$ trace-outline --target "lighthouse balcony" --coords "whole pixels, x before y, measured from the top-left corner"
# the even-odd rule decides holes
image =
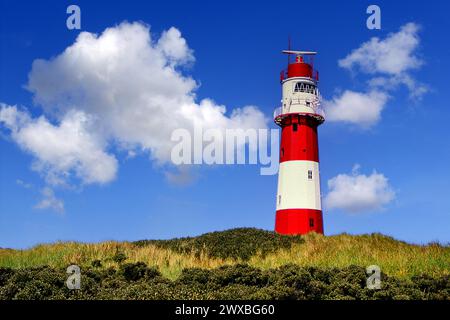
[[[307,116],[313,118],[320,123],[323,123],[325,120],[325,112],[321,109],[319,105],[314,106],[311,104],[307,105],[306,103],[299,103],[297,104],[292,104],[288,106],[275,108],[273,116],[274,118],[274,122],[280,125],[286,117],[293,115],[302,115]]]

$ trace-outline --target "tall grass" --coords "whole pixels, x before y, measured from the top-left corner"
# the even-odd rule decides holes
[[[303,266],[313,266],[327,268],[340,268],[352,265],[357,265],[365,267],[374,264],[380,266],[382,271],[389,275],[406,278],[423,273],[433,276],[450,274],[450,247],[437,244],[431,244],[424,246],[408,244],[380,234],[376,234],[355,236],[344,234],[333,236],[324,236],[312,233],[303,237],[305,242],[299,243],[294,243],[288,248],[284,248],[268,253],[257,252],[246,262],[253,266],[264,269],[274,268],[289,263],[293,263]],[[61,242],[39,245],[27,250],[0,249],[0,267],[23,268],[44,265],[61,268],[66,267],[71,264],[76,264],[82,267],[90,266],[95,259],[101,261],[101,268],[118,268],[120,263],[115,261],[114,256],[122,252],[127,257],[126,262],[144,262],[149,266],[156,266],[163,275],[171,279],[177,278],[183,269],[195,267],[210,269],[220,266],[241,263],[241,259],[231,258],[215,258],[208,255],[208,247],[199,252],[181,252],[153,244],[139,245],[128,242],[119,242],[110,241],[92,244],[71,242]]]
[[[346,234],[334,236],[327,236],[311,233],[304,236],[305,242],[301,244],[293,244],[291,248],[280,250],[264,257],[257,255],[252,257],[250,264],[264,269],[277,267],[287,263],[293,263],[303,266],[312,266],[326,268],[340,268],[352,265],[365,266],[378,265],[384,273],[402,278],[406,278],[423,273],[433,275],[450,275],[450,248],[435,243],[423,246],[408,244],[380,234],[376,234],[355,236]]]
[[[53,267],[63,268],[73,264],[79,265],[81,267],[91,266],[94,260],[100,260],[102,268],[118,268],[120,263],[113,260],[114,256],[119,252],[123,253],[127,257],[126,262],[144,262],[149,266],[154,266],[158,268],[163,275],[171,279],[175,279],[181,272],[184,268],[197,267],[210,269],[227,264],[233,264],[236,262],[231,259],[220,259],[208,257],[206,253],[196,254],[194,252],[187,254],[183,254],[175,252],[169,249],[160,248],[154,245],[150,245],[138,247],[128,242],[121,242],[110,241],[100,243],[92,244],[72,242],[58,242],[54,244],[48,244],[38,245],[30,249],[22,250],[0,249],[0,267],[23,268],[47,265]]]

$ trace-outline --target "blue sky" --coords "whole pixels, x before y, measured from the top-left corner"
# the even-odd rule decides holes
[[[77,1],[82,13],[81,30],[98,34],[125,21],[149,24],[153,40],[157,40],[173,26],[180,31],[195,59],[180,69],[181,74],[191,77],[200,85],[195,91],[197,103],[207,97],[228,108],[227,117],[234,108],[252,105],[270,118],[280,99],[279,71],[286,65],[286,57],[280,54],[290,34],[294,48],[319,51],[314,64],[320,70],[320,87],[323,97],[335,108],[339,108],[339,97],[347,90],[363,93],[370,92],[368,81],[379,76],[392,79],[399,74],[377,70],[358,70],[362,62],[354,58],[350,69],[338,63],[373,37],[384,40],[410,22],[417,26],[417,45],[409,52],[422,62],[402,72],[415,81],[412,89],[400,83],[383,92],[387,97],[378,116],[367,128],[348,121],[327,121],[319,128],[322,189],[324,197],[329,194],[328,181],[343,174],[354,183],[356,176],[369,178],[378,173],[387,180],[388,188],[395,195],[370,210],[352,210],[351,205],[336,205],[324,209],[325,234],[381,232],[413,243],[426,243],[431,241],[450,242],[450,141],[450,120],[448,80],[450,45],[445,37],[450,25],[447,17],[450,7],[446,1],[432,1],[425,11],[420,3],[405,1],[378,1],[382,19],[381,30],[366,29],[366,8],[371,3],[363,1],[317,1],[306,6],[288,2],[198,2],[175,1],[151,4],[146,1]],[[243,226],[273,230],[277,176],[260,176],[258,165],[196,166],[193,170],[196,179],[188,185],[180,186],[167,181],[164,169],[148,158],[152,155],[145,151],[130,159],[116,144],[108,143],[107,150],[117,158],[118,169],[113,179],[105,183],[85,183],[72,176],[65,187],[49,185],[44,172],[30,169],[36,158],[13,138],[9,129],[0,125],[0,247],[25,248],[39,243],[60,240],[92,241],[179,237]],[[42,1],[35,3],[1,0],[0,23],[0,102],[10,106],[17,105],[35,118],[44,115],[56,126],[58,119],[33,98],[34,93],[26,89],[34,60],[55,58],[75,42],[80,31],[66,29],[66,8],[73,2],[57,1]],[[55,197],[64,203],[64,212],[35,207],[42,199],[45,188],[51,189]],[[419,97],[410,97],[422,85],[428,90]],[[355,164],[361,167],[352,173]]]

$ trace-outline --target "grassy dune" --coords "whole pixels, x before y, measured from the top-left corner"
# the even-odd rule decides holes
[[[179,277],[184,268],[193,268],[211,269],[226,265],[235,265],[243,262],[263,270],[267,270],[291,263],[307,267],[334,268],[342,268],[354,265],[365,267],[375,264],[386,274],[400,278],[409,278],[415,275],[424,274],[431,276],[450,275],[450,246],[437,244],[419,245],[408,244],[380,234],[360,235],[356,236],[345,234],[333,236],[324,236],[312,233],[302,237],[283,237],[267,231],[242,228],[206,234],[198,237],[167,240],[149,240],[134,242],[117,242],[111,241],[92,244],[72,242],[59,242],[52,244],[43,244],[24,250],[0,249],[0,267],[7,267],[15,269],[46,265],[56,268],[64,268],[71,264],[77,264],[83,267],[91,267],[94,261],[102,270],[110,267],[117,268],[124,262],[142,262],[155,267],[166,277],[173,280]]]
[[[27,250],[8,250],[0,249],[0,267],[23,268],[46,265],[57,268],[63,268],[75,263],[81,267],[91,266],[93,261],[100,260],[102,268],[118,268],[121,263],[114,260],[118,252],[123,253],[126,258],[125,262],[144,262],[148,265],[157,267],[163,275],[174,280],[180,273],[183,268],[196,267],[211,269],[229,263],[234,263],[232,259],[227,260],[223,259],[210,258],[205,254],[200,255],[179,253],[153,245],[148,245],[144,247],[138,247],[128,242],[119,242],[109,241],[95,244],[90,244],[71,242],[60,242],[53,244],[49,244],[39,245]]]
[[[289,250],[284,250],[271,254],[264,258],[254,257],[249,263],[259,267],[266,268],[279,266],[290,262],[303,266],[309,266],[330,268],[332,267],[341,268],[353,265],[363,266],[378,265],[384,273],[400,278],[404,278],[423,273],[433,275],[450,275],[450,247],[440,245],[435,243],[423,246],[408,244],[380,234],[376,234],[355,236],[344,234],[328,237],[315,234],[310,234],[305,237],[305,243],[292,246]]]

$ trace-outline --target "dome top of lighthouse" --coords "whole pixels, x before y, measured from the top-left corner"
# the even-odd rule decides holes
[[[288,63],[287,70],[282,71],[281,77],[281,81],[289,78],[298,77],[309,78],[315,81],[318,81],[318,72],[314,70],[312,63],[312,56],[316,54],[316,52],[307,51],[303,51],[283,50],[282,52],[286,54],[291,55],[292,54],[296,56],[294,63]],[[309,62],[305,62],[304,55],[310,57]]]
[[[288,65],[287,73],[287,77],[289,78],[296,77],[303,77],[312,78],[313,76],[313,70],[311,65],[303,61],[303,57],[299,56],[298,55],[295,62]]]

